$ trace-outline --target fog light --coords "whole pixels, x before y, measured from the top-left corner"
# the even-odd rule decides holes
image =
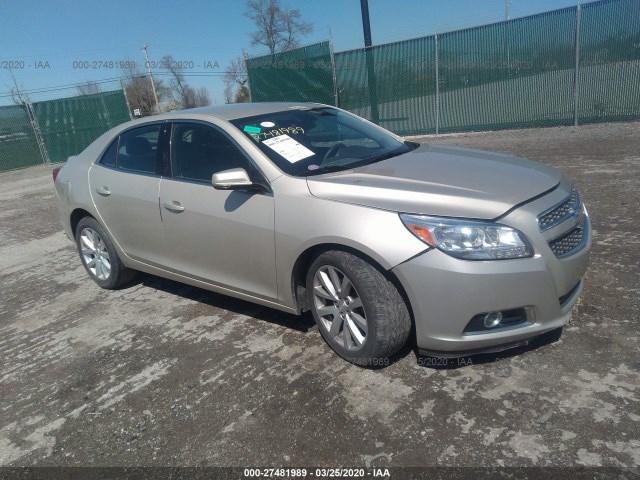
[[[498,311],[499,312],[492,312],[487,314],[484,318],[484,324],[485,328],[490,329],[499,326],[501,322],[503,317],[502,312]]]
[[[530,325],[535,322],[535,317],[533,313],[533,307],[527,306],[513,309],[489,312],[482,312],[474,315],[465,328],[463,334],[467,335],[487,333],[502,330],[506,328],[523,327]]]

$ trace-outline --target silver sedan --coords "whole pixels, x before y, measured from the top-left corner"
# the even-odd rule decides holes
[[[343,359],[362,366],[379,366],[406,344],[413,329],[419,353],[437,356],[460,356],[515,347],[565,324],[582,289],[591,245],[589,219],[578,193],[559,171],[522,158],[474,150],[414,143],[347,112],[326,105],[302,103],[233,104],[164,114],[122,124],[105,134],[53,172],[61,222],[68,236],[75,240],[81,260],[90,277],[103,288],[116,289],[130,282],[139,270],[296,314],[310,310],[325,341]]]

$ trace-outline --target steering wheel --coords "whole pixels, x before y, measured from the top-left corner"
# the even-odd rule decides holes
[[[337,154],[339,150],[346,147],[345,143],[339,142],[330,147],[330,148],[325,154],[322,160],[323,163],[329,159],[329,158],[333,157]]]

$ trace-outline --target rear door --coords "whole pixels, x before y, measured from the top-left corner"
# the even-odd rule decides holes
[[[232,168],[244,168],[253,180],[269,185],[258,169],[232,140],[221,130],[206,123],[174,122],[170,142],[172,178],[163,178],[161,182],[160,199],[167,250],[171,257],[174,270],[225,287],[270,299],[276,299],[275,247],[274,236],[274,202],[271,192],[227,191],[213,189],[211,182],[212,174]]]
[[[158,146],[162,136],[162,132],[167,128],[166,124],[152,124],[127,130],[114,140],[97,163],[92,166],[89,172],[90,191],[100,217],[100,221],[108,230],[113,240],[117,242],[126,255],[134,259],[159,266],[166,266],[165,243],[159,207],[160,163]]]

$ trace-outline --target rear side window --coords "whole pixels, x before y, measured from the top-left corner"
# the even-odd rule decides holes
[[[106,166],[111,167],[116,167],[116,162],[118,143],[117,137],[111,144],[100,159],[99,163]]]
[[[160,132],[160,125],[152,125],[127,131],[120,136],[117,158],[117,168],[127,171],[152,174],[156,174],[156,154],[158,146],[158,140]]]

